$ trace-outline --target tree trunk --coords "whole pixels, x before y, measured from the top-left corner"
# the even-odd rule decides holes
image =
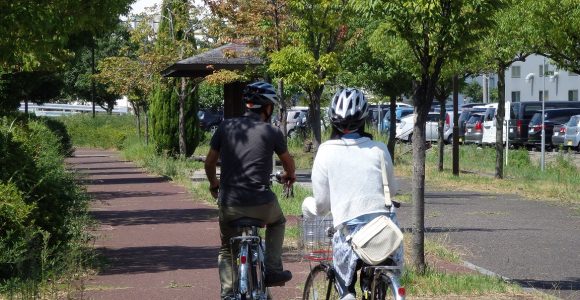
[[[136,114],[137,130],[139,139],[141,139],[141,123],[140,114],[136,108],[135,110]]]
[[[500,63],[498,66],[498,107],[496,117],[496,124],[497,128],[496,135],[496,159],[495,178],[502,179],[504,176],[503,171],[504,149],[503,133],[504,129],[505,109],[505,69],[504,65]]]
[[[321,143],[321,124],[320,103],[320,99],[323,91],[323,87],[319,87],[313,94],[311,100],[310,107],[310,115],[311,127],[313,135],[313,148],[314,152],[316,152]]]
[[[428,83],[428,79],[423,79],[417,88],[414,99],[416,119],[414,126],[412,139],[413,155],[413,168],[412,189],[413,211],[413,224],[412,229],[413,233],[412,244],[412,259],[415,269],[422,275],[425,271],[424,238],[425,224],[424,220],[425,212],[424,191],[425,183],[425,159],[426,143],[425,126],[427,117],[433,97],[433,93],[427,93]]]
[[[285,138],[287,139],[287,111],[286,102],[284,101],[283,92],[284,87],[283,83],[283,79],[279,79],[278,84],[278,89],[277,91],[280,103],[280,127],[283,133]]]
[[[145,144],[148,145],[149,145],[149,124],[148,109],[144,108],[145,126]]]
[[[440,105],[440,116],[438,124],[438,172],[442,172],[444,168],[444,148],[445,144],[444,135],[444,128],[446,116],[445,100],[447,99],[439,98],[438,101]]]
[[[181,156],[184,157],[187,155],[186,147],[185,134],[185,100],[188,94],[186,90],[187,86],[186,78],[182,76],[181,81],[181,86],[179,90],[179,121],[178,125],[179,141],[179,151]]]
[[[390,97],[390,105],[389,112],[390,116],[389,133],[388,145],[387,146],[393,162],[394,164],[395,158],[395,147],[396,125],[396,96],[392,95]]]
[[[94,76],[91,76],[91,92],[92,112],[92,117],[95,118],[96,111],[95,110],[95,97],[96,91],[94,75],[95,75],[95,48],[94,37],[93,40],[91,44],[91,74]]]
[[[453,163],[453,175],[459,176],[459,127],[458,120],[459,122],[458,101],[458,76],[454,74],[453,79],[452,85],[453,93],[453,110],[454,114],[453,131],[452,159]]]

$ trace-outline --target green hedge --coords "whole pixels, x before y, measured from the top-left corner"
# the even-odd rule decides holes
[[[0,229],[0,293],[4,284],[8,282],[12,283],[16,280],[28,281],[32,280],[41,281],[52,275],[56,276],[65,269],[60,262],[75,249],[81,248],[86,234],[83,230],[87,214],[88,199],[83,190],[76,182],[73,174],[65,169],[63,152],[68,147],[63,144],[63,138],[54,133],[56,121],[36,120],[14,120],[4,116],[0,121]],[[52,124],[52,129],[48,128],[47,123]]]

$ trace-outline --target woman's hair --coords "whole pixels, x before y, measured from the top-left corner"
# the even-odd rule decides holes
[[[345,133],[344,133],[339,130],[333,125],[331,125],[332,129],[331,132],[330,139],[341,139],[344,134],[345,136]],[[357,133],[362,137],[367,137],[371,139],[372,141],[373,137],[372,134],[368,133],[365,132],[364,127],[365,126],[361,126],[355,131],[353,131]]]

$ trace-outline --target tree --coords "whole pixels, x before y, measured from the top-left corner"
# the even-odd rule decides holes
[[[554,61],[558,67],[567,70],[580,74],[580,32],[580,2],[576,0],[549,0],[539,1],[527,0],[521,3],[527,9],[522,12],[526,17],[526,23],[533,32],[533,43],[535,52],[545,55]]]
[[[93,91],[93,69],[92,62],[93,58],[92,51],[94,49],[96,66],[106,57],[115,57],[122,56],[130,47],[129,42],[130,37],[128,24],[124,23],[119,23],[111,33],[95,39],[95,46],[89,45],[79,45],[75,51],[75,56],[73,60],[68,63],[63,74],[65,85],[62,94],[63,98],[88,102],[93,98],[96,104],[100,106],[110,114],[112,111],[116,102],[122,95],[115,91],[117,89],[108,89],[107,85],[101,82],[95,83]]]
[[[199,121],[197,117],[198,104],[195,96],[195,91],[200,80],[193,81],[185,77],[175,79],[160,79],[159,83],[155,85],[155,89],[152,106],[156,111],[152,114],[154,124],[163,124],[162,118],[169,118],[176,113],[175,117],[178,121],[177,135],[178,139],[178,151],[174,152],[174,145],[159,144],[166,140],[173,141],[162,136],[175,135],[175,131],[171,133],[172,127],[155,126],[153,127],[157,145],[160,149],[169,150],[172,154],[179,153],[182,157],[192,154],[199,141]],[[154,46],[154,52],[158,55],[167,56],[181,60],[195,53],[196,49],[195,29],[199,24],[199,20],[195,19],[198,13],[197,8],[193,6],[186,0],[164,0],[161,7],[161,18]],[[178,110],[173,112],[171,104],[167,105],[158,102],[171,101],[175,100],[178,104]],[[194,124],[191,132],[187,132],[188,124]],[[177,94],[176,99],[171,93]]]
[[[68,56],[68,48],[72,37],[90,29],[91,33],[99,32],[113,27],[112,25],[118,21],[119,15],[127,13],[132,0],[106,0],[97,2],[78,0],[55,0],[47,3],[34,1],[4,1],[0,2],[0,52],[0,66],[7,71],[21,71],[48,70],[60,65]]]
[[[442,67],[461,50],[473,43],[483,35],[488,27],[492,24],[491,15],[499,7],[500,1],[469,0],[461,1],[444,0],[438,1],[417,0],[381,1],[359,0],[355,3],[359,10],[375,14],[383,21],[388,32],[403,41],[416,62],[419,71],[414,75],[417,80],[413,98],[416,116],[416,120],[413,131],[413,188],[412,195],[414,206],[413,241],[412,253],[414,265],[419,272],[425,272],[424,241],[424,224],[425,150],[425,129],[426,119],[434,97],[436,84],[440,78]]]
[[[482,87],[477,81],[473,80],[472,81],[465,85],[464,86],[461,90],[461,91],[464,95],[470,99],[470,102],[474,103],[481,103],[483,102],[483,98]]]
[[[530,8],[529,3],[509,0],[505,1],[506,5],[505,9],[499,10],[492,16],[496,25],[481,41],[479,60],[474,60],[475,68],[487,72],[496,72],[498,76],[498,88],[490,93],[492,96],[492,101],[498,103],[498,108],[496,114],[496,160],[495,177],[499,179],[504,177],[504,172],[503,168],[504,162],[504,142],[503,138],[505,114],[505,71],[514,61],[522,61],[532,53],[533,42],[532,39],[535,29],[531,21],[529,13]]]
[[[309,105],[309,122],[313,131],[313,146],[316,150],[321,142],[321,128],[320,103],[326,82],[334,78],[339,70],[338,54],[346,36],[347,29],[346,24],[346,19],[348,8],[345,1],[339,0],[328,1],[324,0],[309,1],[303,0],[288,1],[288,10],[291,17],[291,26],[293,31],[291,44],[274,53],[270,56],[271,60],[269,71],[292,84],[299,86],[308,95]]]
[[[340,59],[343,71],[339,74],[338,82],[351,86],[362,87],[380,97],[388,97],[390,104],[390,117],[388,147],[392,159],[395,160],[396,100],[402,95],[411,91],[412,74],[408,69],[411,63],[401,52],[393,51],[392,48],[386,51],[384,45],[390,43],[384,40],[392,38],[382,34],[377,28],[379,23],[369,18],[358,18],[352,21],[351,28],[358,28],[351,31],[345,43],[345,47]]]
[[[4,74],[2,75],[3,87],[0,97],[0,103],[2,103],[0,111],[9,112],[17,109],[21,102],[25,102],[25,113],[28,113],[28,102],[31,101],[37,103],[49,102],[53,99],[57,98],[63,85],[62,79],[55,72],[39,71],[26,71]]]
[[[219,40],[239,40],[247,42],[252,42],[259,41],[263,55],[266,60],[266,65],[270,63],[267,61],[271,52],[281,50],[283,46],[288,45],[288,13],[286,0],[267,0],[249,1],[227,0],[207,0],[205,2],[209,5],[214,16],[210,21],[211,27],[210,31],[219,36]],[[285,135],[287,134],[286,125],[286,113],[289,100],[286,96],[284,89],[284,80],[279,77],[276,81],[278,87],[277,92],[280,102],[280,106],[281,128]],[[270,77],[265,79],[270,82]]]

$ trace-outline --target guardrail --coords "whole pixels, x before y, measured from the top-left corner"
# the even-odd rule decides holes
[[[38,116],[58,116],[92,112],[93,109],[91,105],[60,104],[52,103],[43,104],[39,105],[40,104],[28,103],[28,111]],[[118,107],[113,109],[112,114],[118,115],[122,115],[130,113],[128,107]],[[100,113],[106,113],[106,110],[98,106],[95,107],[95,112]],[[25,110],[25,104],[22,102],[18,110],[23,111]]]

